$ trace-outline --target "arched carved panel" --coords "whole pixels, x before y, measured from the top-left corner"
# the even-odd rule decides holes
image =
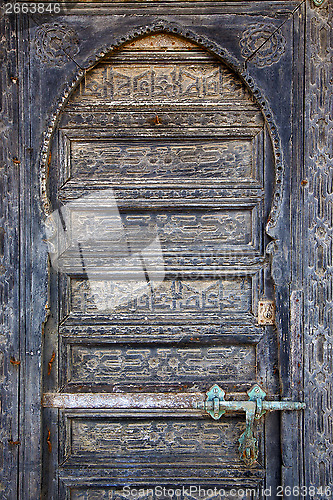
[[[86,70],[80,68],[72,83],[67,86],[57,105],[44,138],[40,159],[41,163],[40,170],[41,193],[45,215],[50,212],[50,208],[47,193],[47,174],[51,139],[57,122],[62,111],[74,89],[80,84],[85,77],[87,70],[93,67],[107,54],[113,55],[126,44],[130,42],[148,34],[163,36],[164,32],[170,36],[179,35],[187,40],[187,43],[213,53],[216,58],[226,61],[229,66],[237,71],[245,83],[244,89],[249,88],[255,100],[258,104],[268,125],[268,131],[271,138],[274,153],[275,167],[275,178],[274,195],[269,216],[267,220],[267,232],[274,237],[274,228],[278,220],[283,194],[284,164],[280,141],[273,115],[269,105],[262,92],[246,69],[241,69],[239,65],[227,51],[205,36],[199,35],[187,29],[185,30],[179,25],[162,20],[149,25],[134,29],[123,36],[112,45],[104,47],[94,58],[90,58],[86,64]]]

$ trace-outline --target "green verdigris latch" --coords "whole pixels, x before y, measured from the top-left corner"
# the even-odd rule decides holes
[[[249,401],[227,401],[224,399],[225,395],[225,391],[216,384],[214,384],[207,393],[207,397],[206,401],[195,404],[197,408],[206,410],[211,415],[213,419],[218,420],[227,411],[246,411],[246,428],[239,439],[239,448],[240,458],[244,461],[247,466],[252,466],[258,457],[258,449],[257,442],[253,432],[254,423],[255,419],[260,419],[267,411],[282,410],[299,410],[305,408],[305,403],[285,401],[265,401],[266,393],[261,389],[259,385],[255,385],[248,391]]]

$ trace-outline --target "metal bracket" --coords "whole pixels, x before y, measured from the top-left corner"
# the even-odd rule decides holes
[[[257,441],[254,435],[254,421],[260,419],[267,411],[282,410],[299,410],[305,408],[305,403],[285,401],[265,401],[266,394],[260,386],[256,384],[247,392],[249,399],[248,401],[225,401],[225,392],[216,383],[207,393],[207,400],[196,404],[196,408],[203,409],[213,417],[216,421],[227,411],[245,411],[246,415],[246,428],[239,439],[239,452],[241,460],[243,460],[247,466],[252,466],[258,457],[258,450]]]
[[[220,402],[224,401],[225,392],[216,384],[211,387],[209,391],[206,392],[207,396],[206,402],[198,403],[197,407],[205,410],[211,415],[213,419],[218,420],[226,411],[221,407]]]

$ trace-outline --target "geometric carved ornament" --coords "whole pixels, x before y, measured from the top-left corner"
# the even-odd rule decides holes
[[[286,40],[282,34],[275,30],[275,27],[262,24],[249,25],[250,26],[244,30],[240,43],[242,55],[246,58],[250,58],[251,62],[258,67],[263,67],[271,65],[279,61],[285,51]]]
[[[66,26],[56,23],[52,24],[45,24],[38,29],[34,40],[36,53],[42,62],[48,65],[57,66],[59,67],[64,65],[74,56],[79,52],[79,41],[76,33],[73,29]]]

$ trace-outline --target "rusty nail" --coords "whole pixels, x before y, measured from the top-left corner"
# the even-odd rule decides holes
[[[50,166],[52,155],[50,151],[48,158],[48,166]]]
[[[53,352],[51,358],[48,364],[48,375],[52,374],[51,373],[52,365],[54,361],[56,355],[54,351]]]
[[[14,164],[20,164],[21,163],[17,158],[13,158],[13,160],[12,160]]]
[[[158,115],[156,115],[154,121],[154,122],[156,125],[160,125],[161,123],[160,119],[159,119]]]
[[[12,82],[16,84],[17,82],[18,84],[18,78],[16,77],[11,77]]]
[[[303,186],[308,184],[308,180],[307,179],[303,179],[301,182],[302,187]]]
[[[14,360],[16,359],[13,357],[10,358],[10,363],[15,366],[19,366],[21,363],[21,361]]]

